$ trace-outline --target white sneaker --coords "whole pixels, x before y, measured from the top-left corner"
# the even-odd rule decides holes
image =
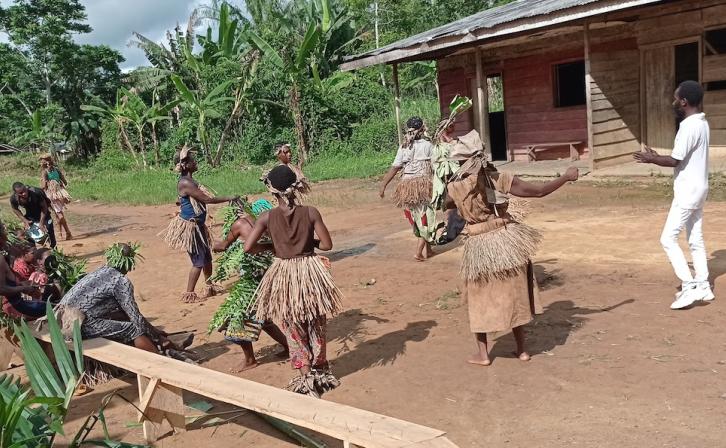
[[[670,308],[674,310],[679,310],[691,306],[695,302],[699,300],[701,296],[700,292],[700,288],[694,283],[689,283],[683,285],[680,293],[676,295],[676,300],[671,304]]]
[[[709,302],[715,299],[715,296],[710,286],[709,282],[700,282],[697,287],[698,295],[696,295],[701,297],[697,300]]]

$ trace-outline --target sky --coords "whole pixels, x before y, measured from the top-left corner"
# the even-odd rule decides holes
[[[120,66],[125,70],[148,64],[142,50],[128,45],[134,31],[138,32],[156,42],[162,41],[167,30],[172,29],[179,23],[185,28],[189,15],[193,9],[204,2],[203,0],[80,0],[86,8],[88,22],[93,29],[90,34],[76,36],[75,40],[81,44],[105,44],[119,51],[127,60]],[[0,0],[0,5],[7,6],[11,0]],[[0,36],[0,41],[5,41],[7,36]]]

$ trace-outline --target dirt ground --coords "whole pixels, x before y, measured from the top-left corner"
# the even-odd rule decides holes
[[[451,440],[462,447],[624,447],[714,447],[726,444],[726,342],[723,331],[726,306],[720,297],[713,303],[677,313],[668,309],[678,283],[657,240],[669,205],[667,189],[635,184],[574,184],[548,198],[529,202],[526,221],[544,232],[545,240],[535,261],[545,312],[527,327],[532,362],[526,364],[513,357],[514,343],[510,334],[497,335],[491,367],[475,367],[464,362],[475,346],[468,331],[467,310],[458,292],[457,272],[461,253],[460,244],[437,249],[437,255],[425,264],[413,261],[414,239],[401,213],[386,200],[379,199],[372,181],[318,183],[310,202],[320,207],[334,239],[333,274],[345,297],[345,311],[330,322],[328,354],[343,385],[325,398],[447,431]],[[103,248],[113,241],[141,241],[146,259],[140,270],[131,273],[140,307],[153,323],[170,331],[195,330],[195,349],[209,358],[204,367],[227,372],[241,358],[239,347],[225,343],[220,334],[206,335],[207,322],[222,298],[191,306],[178,301],[189,267],[187,256],[170,251],[157,236],[175,211],[174,206],[130,208],[97,204],[74,204],[70,212],[72,225],[81,238],[61,245],[69,253],[90,258],[92,268],[101,264]],[[199,442],[211,447],[246,446],[287,447],[295,444],[250,413],[220,415],[230,423],[210,428],[195,422],[187,433],[166,435],[156,446],[175,447]],[[705,230],[716,294],[726,287],[726,203],[711,202],[706,207]],[[277,349],[265,335],[256,346],[263,364],[242,377],[283,388],[294,372],[270,355]],[[117,379],[74,401],[69,433],[73,433],[104,395],[117,388],[129,399],[137,399],[136,384],[132,377]],[[119,400],[112,405],[106,415],[114,437],[141,443],[141,428],[132,424],[136,414],[131,406]],[[210,413],[229,409],[217,403]]]

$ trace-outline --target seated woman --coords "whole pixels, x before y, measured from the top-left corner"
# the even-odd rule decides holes
[[[0,260],[0,296],[4,296],[3,305],[3,312],[13,317],[23,317],[31,319],[45,316],[46,310],[46,306],[45,302],[37,300],[25,300],[23,293],[31,298],[40,298],[40,288],[28,282],[24,282],[18,278],[11,268],[12,265],[9,253],[14,251],[9,247],[8,240],[8,236],[4,225],[0,222]]]
[[[168,334],[151,325],[140,312],[134,298],[134,286],[125,274],[134,269],[138,255],[136,246],[116,243],[106,251],[107,264],[88,274],[67,292],[61,301],[63,319],[81,319],[81,334],[84,339],[100,337],[131,345],[146,351],[157,353],[179,349],[167,339]],[[189,346],[192,342],[188,340],[184,345]]]

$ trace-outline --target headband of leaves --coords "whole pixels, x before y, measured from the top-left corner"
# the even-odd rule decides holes
[[[113,268],[127,272],[133,271],[138,261],[143,260],[143,256],[139,252],[141,247],[140,243],[115,243],[106,250],[105,254],[107,265]]]

